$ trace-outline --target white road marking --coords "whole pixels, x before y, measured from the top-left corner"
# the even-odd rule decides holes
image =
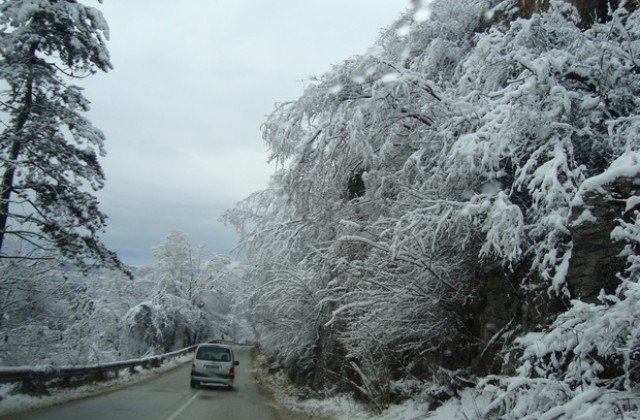
[[[185,403],[179,408],[169,417],[165,420],[175,420],[181,413],[183,411],[197,398],[201,391],[197,391],[195,395],[194,395]]]

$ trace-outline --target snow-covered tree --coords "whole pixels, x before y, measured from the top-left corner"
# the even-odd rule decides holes
[[[171,350],[198,343],[204,340],[226,338],[246,339],[247,334],[236,337],[236,333],[245,331],[244,322],[235,312],[235,306],[238,300],[238,287],[241,273],[236,268],[236,264],[225,256],[209,254],[204,244],[194,246],[188,234],[177,229],[171,229],[163,241],[152,250],[158,262],[150,266],[142,268],[136,272],[135,289],[142,291],[140,300],[124,314],[121,341],[127,352],[138,355]]]
[[[0,266],[0,362],[5,365],[82,365],[128,359],[175,350],[207,340],[224,338],[241,341],[253,341],[252,334],[244,319],[242,275],[240,264],[220,255],[209,255],[203,245],[194,249],[187,234],[173,229],[154,250],[159,259],[154,265],[137,269],[133,279],[128,279],[118,270],[94,269],[85,275],[72,267],[62,267],[53,261],[10,259]]]
[[[178,296],[183,297],[196,304],[201,297],[201,293],[210,274],[205,268],[207,255],[205,244],[194,246],[186,233],[176,229],[171,229],[168,235],[163,239],[162,243],[153,248],[153,253],[157,260],[154,268],[158,281],[162,283],[162,287],[169,292]]]
[[[2,172],[0,187],[0,255],[3,259],[17,256],[8,254],[7,238],[17,238],[29,244],[30,249],[42,250],[38,257],[57,258],[55,254],[84,266],[88,259],[126,270],[115,254],[104,246],[98,237],[104,229],[106,216],[99,210],[97,200],[93,193],[104,185],[104,175],[97,157],[104,154],[104,136],[82,113],[89,110],[89,101],[83,96],[82,89],[71,83],[99,71],[108,71],[112,67],[105,43],[109,28],[100,11],[75,0],[13,0],[0,2],[0,79],[3,85],[0,95],[0,108],[3,128],[0,134],[0,165]]]
[[[121,271],[92,270],[89,276],[70,268],[62,268],[53,261],[20,260],[8,260],[1,265],[0,306],[0,358],[3,365],[33,365],[37,364],[78,365],[112,361],[132,357],[120,343],[120,336],[122,328],[122,318],[129,308],[139,302],[134,282],[124,276]]]
[[[483,410],[487,416],[503,416],[507,418],[570,418],[584,415],[593,418],[614,418],[636,416],[640,413],[640,404],[637,398],[638,370],[640,364],[640,286],[638,249],[640,244],[640,223],[639,196],[635,195],[625,200],[619,224],[611,233],[612,240],[624,244],[622,255],[626,256],[626,269],[618,274],[620,283],[614,293],[608,294],[602,289],[597,304],[574,299],[569,309],[557,317],[547,330],[531,332],[515,340],[515,351],[510,354],[511,359],[517,354],[518,359],[512,362],[516,367],[517,377],[491,376],[480,382],[479,390],[491,396],[492,403]],[[640,175],[640,152],[636,150],[623,153],[603,172],[584,180],[574,200],[574,204],[581,203],[584,197],[594,192],[599,191],[621,179],[634,180]]]
[[[264,348],[274,361],[316,387],[339,385],[356,392],[381,408],[389,401],[391,379],[430,376],[440,369],[490,369],[480,365],[486,352],[498,356],[500,340],[510,340],[523,329],[546,328],[573,296],[567,280],[573,249],[570,221],[572,204],[588,179],[606,171],[617,158],[638,149],[638,12],[625,4],[611,10],[608,18],[585,29],[583,19],[571,4],[561,1],[539,2],[526,15],[517,7],[531,2],[469,0],[421,2],[420,10],[409,12],[386,31],[367,55],[351,57],[314,81],[297,101],[279,105],[264,125],[263,136],[279,168],[267,190],[255,193],[227,214],[227,220],[240,226],[247,252],[249,274],[257,283],[253,302]],[[502,325],[492,325],[482,314],[488,283],[502,280],[513,308],[492,308],[508,312]],[[628,219],[614,233],[628,238],[638,232]],[[282,349],[281,342],[293,343],[293,348]],[[289,333],[295,325],[296,338]],[[544,354],[538,364],[547,363]]]

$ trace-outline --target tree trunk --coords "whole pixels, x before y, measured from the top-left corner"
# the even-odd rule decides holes
[[[14,133],[16,136],[12,142],[6,169],[3,175],[0,190],[0,258],[2,258],[2,252],[6,236],[6,232],[9,216],[10,199],[13,192],[16,167],[15,163],[20,155],[22,148],[22,142],[20,139],[20,133],[24,128],[30,116],[33,103],[33,80],[31,77],[27,82],[27,89],[25,93],[24,104],[22,111],[19,115]]]

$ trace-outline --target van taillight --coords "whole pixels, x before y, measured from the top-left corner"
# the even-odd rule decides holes
[[[229,373],[229,377],[232,378],[236,375],[235,374],[234,367],[231,367]]]

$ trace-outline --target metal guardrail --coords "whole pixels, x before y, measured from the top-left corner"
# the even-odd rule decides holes
[[[48,366],[30,367],[26,366],[16,367],[0,367],[0,383],[21,383],[20,392],[26,393],[47,394],[50,388],[70,387],[77,386],[92,382],[104,381],[118,377],[120,371],[127,369],[132,373],[136,373],[136,368],[148,369],[159,367],[168,360],[194,351],[197,346],[193,346],[170,353],[125,361],[121,361],[78,367],[64,367]]]

